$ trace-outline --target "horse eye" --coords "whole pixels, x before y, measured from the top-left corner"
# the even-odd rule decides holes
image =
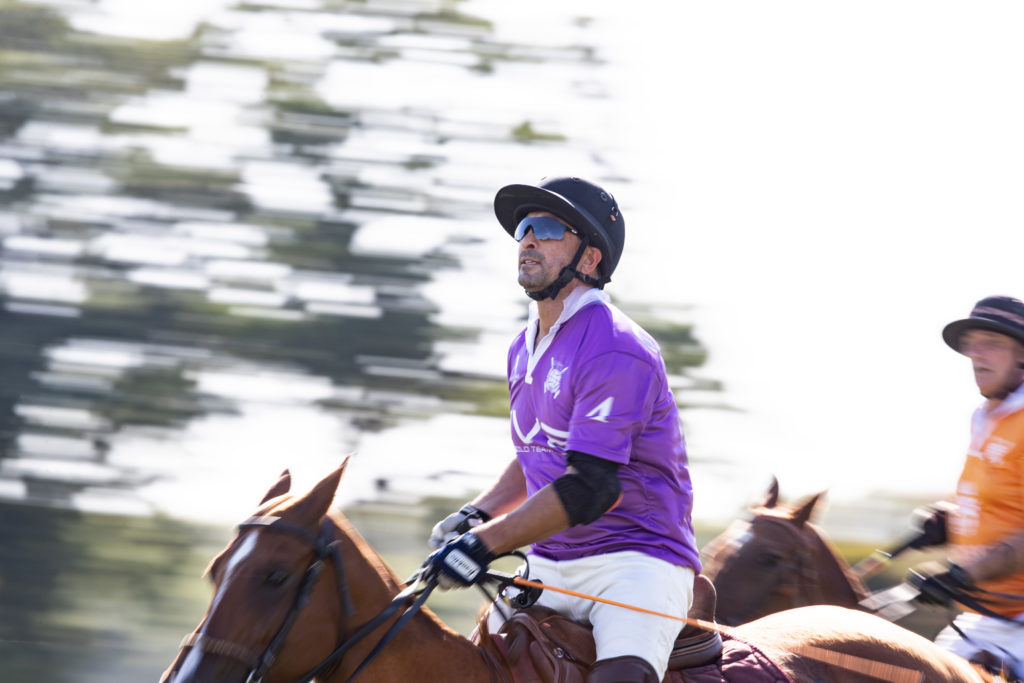
[[[770,568],[779,565],[783,559],[781,555],[770,553],[765,553],[758,558],[758,561],[761,566]]]
[[[264,581],[266,585],[277,587],[285,583],[289,576],[288,572],[282,569],[275,569],[267,574]]]

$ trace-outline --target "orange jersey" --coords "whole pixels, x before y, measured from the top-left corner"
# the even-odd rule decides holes
[[[995,416],[986,416],[979,411],[975,416],[971,445],[957,488],[956,502],[958,507],[949,516],[950,560],[962,565],[985,553],[989,547],[1008,537],[1024,531],[1024,409],[1015,404],[1017,411],[1004,414],[1009,406],[1004,404],[1004,410],[995,409]],[[978,583],[985,590],[1024,597],[1024,571],[992,580]],[[1015,616],[1024,612],[1024,600],[1017,601],[1005,599],[986,606],[1006,616]]]

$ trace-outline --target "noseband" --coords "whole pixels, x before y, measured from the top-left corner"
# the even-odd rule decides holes
[[[281,518],[272,516],[251,517],[238,525],[239,533],[249,529],[263,529],[292,535],[306,542],[314,551],[313,559],[306,569],[295,600],[275,636],[261,654],[256,655],[250,649],[232,642],[194,633],[186,637],[180,647],[195,647],[206,653],[229,657],[241,662],[251,671],[246,683],[259,683],[276,661],[286,638],[301,611],[307,603],[325,562],[329,559],[333,560],[335,568],[340,599],[347,616],[351,617],[354,612],[344,575],[344,570],[339,541],[332,539],[331,522],[325,518],[320,527],[318,535],[314,536],[306,528]],[[328,662],[333,660],[333,655],[314,670],[305,680],[321,672]]]

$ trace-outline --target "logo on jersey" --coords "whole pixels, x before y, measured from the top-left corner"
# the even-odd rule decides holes
[[[948,522],[951,532],[965,536],[972,536],[977,533],[980,515],[980,503],[978,499],[978,489],[975,483],[969,482],[961,482],[958,487],[956,495],[957,508],[955,512],[950,515]]]
[[[540,422],[536,420],[528,433],[524,433],[520,426],[516,411],[513,409],[511,412],[511,422],[521,442],[525,444],[529,444],[539,431],[541,427]]]
[[[564,430],[560,430],[543,423],[539,423],[544,432],[549,445],[559,450],[564,450],[567,444],[569,432]]]
[[[545,393],[551,393],[554,398],[558,398],[560,391],[560,387],[563,374],[568,370],[568,367],[552,357],[550,369],[545,380],[543,389]]]
[[[984,460],[992,464],[997,465],[1002,464],[1004,457],[1016,444],[999,437],[993,437],[989,443],[987,443],[982,454]]]
[[[545,439],[550,446],[560,450],[564,450],[569,435],[568,431],[558,429],[543,423],[535,418],[532,426],[529,432],[524,432],[519,423],[519,418],[514,408],[511,412],[511,422],[516,434],[521,442],[525,445],[535,444],[534,438],[543,430]]]

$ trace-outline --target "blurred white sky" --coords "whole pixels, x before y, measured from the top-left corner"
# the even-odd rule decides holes
[[[644,18],[632,2],[614,20],[612,52],[622,61],[617,136],[634,184],[618,192],[629,226],[629,250],[617,273],[618,294],[696,302],[697,333],[713,352],[706,374],[725,380],[730,400],[750,413],[732,417],[705,412],[686,418],[694,453],[746,458],[756,493],[772,471],[779,475],[784,494],[806,494],[827,486],[836,499],[871,491],[951,491],[966,448],[969,414],[979,402],[966,360],[950,351],[939,338],[943,324],[967,314],[975,301],[992,293],[1023,297],[1024,217],[1024,89],[1023,5],[1007,2],[807,2],[673,3]]]

